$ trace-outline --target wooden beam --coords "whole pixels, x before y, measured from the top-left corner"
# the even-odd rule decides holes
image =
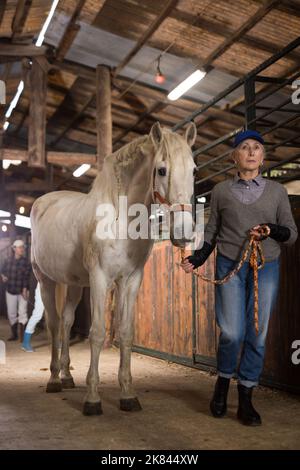
[[[32,67],[29,73],[30,93],[29,122],[28,145],[28,165],[34,167],[45,167],[46,163],[45,145],[46,139],[46,99],[47,77],[46,73],[40,65],[37,60],[33,59],[32,63]]]
[[[51,151],[47,153],[47,162],[53,164],[64,166],[71,166],[80,165],[86,163],[93,165],[96,163],[96,155],[94,154],[75,153],[69,152],[55,152]],[[15,160],[28,161],[28,151],[26,150],[17,149],[3,148],[0,157],[0,161],[5,159],[10,160]]]
[[[32,0],[18,0],[17,6],[16,7],[16,11],[12,21],[12,38],[15,38],[22,35],[24,25],[29,12],[30,8],[32,4]]]
[[[93,93],[92,95],[87,98],[80,110],[76,113],[74,115],[64,128],[54,140],[51,144],[52,147],[56,146],[57,144],[65,135],[71,128],[90,105],[93,100],[94,100],[95,96]],[[63,114],[63,108],[64,107],[60,108],[60,109]]]
[[[135,129],[135,127],[139,124],[148,116],[152,113],[158,112],[163,109],[166,105],[164,102],[156,102],[152,107],[148,109],[138,117],[138,118],[134,123],[134,124],[130,126],[122,132],[114,139],[113,144],[114,146],[119,142],[130,132]]]
[[[214,61],[219,57],[224,54],[231,45],[237,41],[256,25],[267,13],[279,3],[279,0],[265,0],[262,6],[258,9],[256,13],[252,16],[239,28],[228,38],[208,56],[205,60],[198,63],[197,67],[209,68]]]
[[[0,27],[4,16],[4,15],[6,8],[7,0],[2,0],[0,3]]]
[[[111,82],[110,71],[108,67],[100,65],[98,65],[96,71],[96,104],[97,102],[96,115],[97,141],[97,164],[98,170],[102,169],[104,158],[112,152],[112,124],[111,101]]]
[[[192,14],[185,11],[175,9],[169,16],[188,25],[194,26],[206,31],[212,34],[216,34],[223,37],[226,39],[230,39],[234,32],[232,28],[233,27],[229,27],[225,24],[220,25],[217,23],[206,18],[199,16],[195,23],[195,16]],[[250,48],[262,51],[272,55],[278,52],[279,48],[276,44],[267,40],[260,38],[258,39],[255,37],[245,34],[237,40],[238,42],[243,44]],[[300,62],[300,54],[295,52],[288,53],[288,58]],[[275,7],[279,9],[279,6]]]
[[[67,152],[55,152],[49,151],[51,152],[47,152],[47,159],[48,163],[64,166],[71,166],[80,165],[85,163],[93,165],[96,164],[96,155],[92,154],[75,153]]]
[[[298,2],[294,0],[290,0],[286,1],[287,0],[280,2],[280,3],[277,7],[278,10],[282,12],[286,13],[292,16],[293,17],[300,17],[300,15],[299,2]]]
[[[76,23],[85,4],[86,0],[77,0],[77,4],[75,8],[72,13],[72,15],[63,35],[59,44],[56,55],[56,59],[60,62],[64,58],[72,44],[77,34],[80,29],[80,25]]]
[[[28,159],[28,152],[25,150],[13,149],[7,148],[3,148],[1,152],[0,159],[1,160],[5,160],[3,159],[10,160],[16,160],[27,161]]]
[[[4,56],[15,57],[33,57],[38,56],[45,55],[46,53],[47,48],[44,46],[37,47],[33,45],[21,45],[9,44],[0,40],[0,57],[6,57]]]
[[[168,0],[166,4],[161,12],[151,25],[142,36],[137,43],[129,53],[124,59],[116,68],[114,72],[115,78],[120,72],[130,61],[134,57],[162,23],[169,15],[172,10],[178,2],[178,0]]]
[[[17,192],[23,193],[26,192],[49,192],[51,189],[48,183],[43,181],[39,182],[32,183],[28,182],[16,182],[6,183],[5,188],[6,191]]]
[[[51,143],[51,147],[55,147],[61,138],[62,139],[80,117],[83,112],[87,109],[95,98],[95,89],[86,93],[86,80],[80,77],[75,80],[75,81],[71,87],[67,92],[64,99],[51,117],[48,122],[47,129],[53,133],[59,129],[59,131]],[[95,73],[93,82],[95,83],[96,76]]]

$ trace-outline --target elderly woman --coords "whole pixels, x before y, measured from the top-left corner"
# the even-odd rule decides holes
[[[188,273],[204,264],[208,257],[217,245],[216,270],[216,278],[221,279],[236,266],[251,234],[257,239],[262,240],[262,247],[266,263],[264,267],[258,271],[259,299],[259,331],[257,335],[254,326],[253,272],[248,259],[239,272],[225,284],[216,286],[216,319],[220,329],[220,335],[217,356],[217,365],[218,377],[210,406],[212,416],[220,418],[226,414],[227,406],[227,395],[231,378],[237,370],[239,403],[237,417],[243,424],[255,426],[262,424],[260,416],[252,404],[252,390],[258,383],[263,367],[266,337],[270,315],[275,302],[279,283],[279,271],[280,243],[291,245],[297,240],[297,228],[293,219],[286,189],[277,182],[263,178],[260,169],[263,164],[264,155],[263,138],[257,131],[248,130],[237,134],[234,144],[233,159],[237,169],[235,176],[215,185],[211,195],[211,214],[204,232],[204,242],[202,247],[182,262],[181,267]],[[259,229],[261,225],[265,225],[265,235],[261,236]]]

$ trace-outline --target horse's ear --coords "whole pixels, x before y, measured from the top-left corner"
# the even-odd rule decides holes
[[[190,147],[192,147],[195,142],[197,135],[197,130],[196,126],[194,122],[190,122],[187,128],[186,127],[185,137],[187,142]]]
[[[161,143],[162,139],[162,130],[159,122],[158,121],[154,123],[150,131],[150,135],[153,143],[156,147]]]

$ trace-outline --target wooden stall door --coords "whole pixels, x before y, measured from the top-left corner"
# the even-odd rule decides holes
[[[195,348],[194,361],[205,368],[215,367],[217,363],[215,359],[216,355],[219,331],[215,319],[215,286],[212,284],[195,277],[194,280],[194,285],[193,308],[195,319]],[[204,265],[198,269],[201,274],[213,280],[215,276],[215,267],[216,249]]]

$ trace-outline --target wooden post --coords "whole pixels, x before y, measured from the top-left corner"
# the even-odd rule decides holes
[[[46,129],[46,84],[47,76],[45,68],[40,65],[39,61],[32,57],[32,67],[29,74],[30,92],[29,126],[28,145],[28,166],[35,167],[45,167],[46,161],[45,145]]]
[[[99,171],[101,171],[104,159],[108,155],[112,152],[112,125],[111,102],[111,84],[110,71],[108,67],[102,65],[98,65],[96,71],[96,90],[97,106],[96,115],[97,137],[97,166]]]
[[[16,237],[15,221],[16,215],[16,195],[15,193],[11,196],[10,201],[10,218],[11,222],[10,227],[10,233],[9,231],[11,245],[12,245]]]

